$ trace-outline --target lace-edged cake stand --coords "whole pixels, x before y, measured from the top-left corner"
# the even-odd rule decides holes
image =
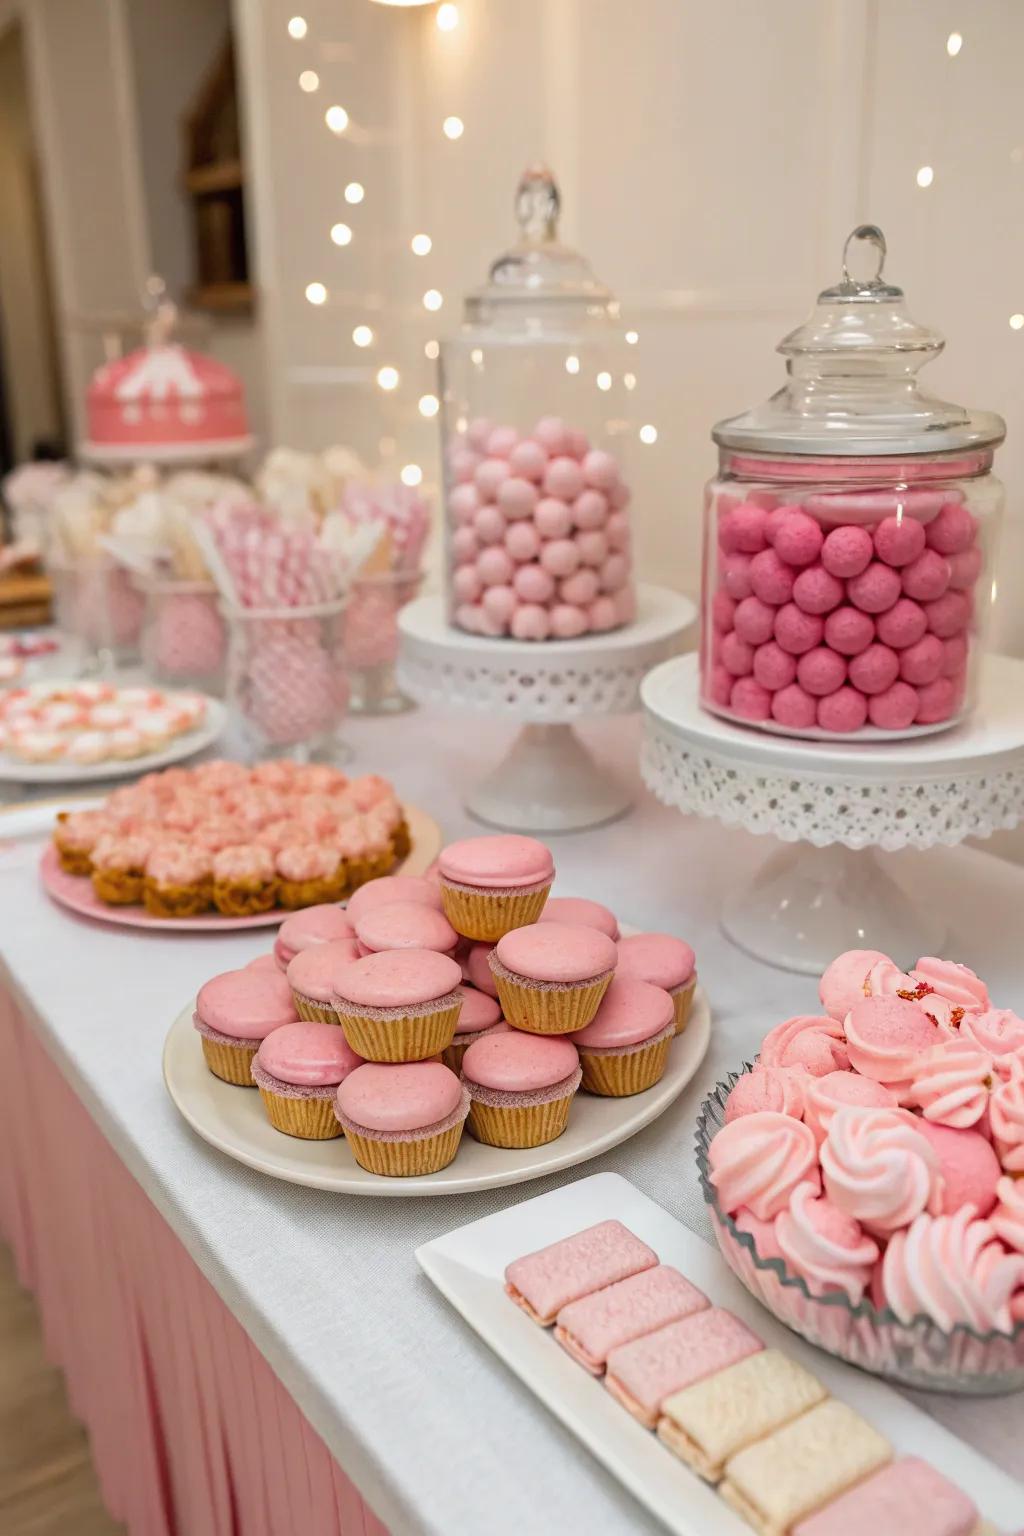
[[[970,719],[944,733],[891,742],[849,743],[796,740],[734,725],[702,710],[698,703],[698,658],[693,654],[664,663],[649,674],[641,688],[646,732],[641,764],[645,782],[664,803],[794,844],[770,857],[750,884],[727,899],[720,920],[725,931],[741,948],[774,966],[815,975],[837,954],[854,947],[876,948],[902,956],[940,952],[946,935],[934,917],[911,902],[882,866],[874,850],[925,849],[1012,827],[1024,816],[1024,661],[994,655],[984,661],[978,707]]]
[[[398,619],[402,641],[397,673],[401,688],[418,700],[520,722],[521,728],[503,762],[464,797],[469,814],[488,824],[517,831],[554,832],[577,830],[614,820],[631,807],[631,792],[595,761],[571,724],[585,717],[632,712],[639,707],[639,687],[647,670],[678,651],[695,618],[695,606],[688,598],[656,586],[639,586],[636,622],[621,630],[574,640],[535,643],[472,636],[449,626],[442,596],[424,596],[403,608]]]

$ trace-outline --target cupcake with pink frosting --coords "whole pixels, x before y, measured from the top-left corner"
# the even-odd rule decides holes
[[[276,853],[277,897],[280,905],[293,910],[310,906],[340,901],[344,893],[345,875],[339,849],[328,842],[310,841],[286,844]]]
[[[607,1097],[623,1097],[646,1091],[660,1080],[667,1066],[669,1049],[676,1032],[675,1010],[671,996],[663,989],[646,982],[615,976],[611,982],[591,1023],[569,1036],[579,1053],[585,1091]]]
[[[514,1029],[489,1035],[470,1046],[462,1061],[462,1080],[470,1095],[469,1126],[476,1139],[491,1146],[511,1148],[536,1147],[556,1139],[566,1128],[571,1104],[582,1078],[577,1049],[568,1039],[529,1035]]]
[[[461,985],[456,989],[462,1002],[452,1042],[442,1053],[442,1060],[454,1072],[461,1073],[463,1059],[469,1047],[478,1040],[496,1032],[507,1032],[509,1027],[502,1017],[500,1005],[496,999],[470,986]]]
[[[212,854],[183,840],[160,843],[151,852],[146,862],[143,901],[148,913],[163,918],[182,918],[196,916],[206,911],[212,905],[213,889],[213,871]]]
[[[223,849],[213,856],[213,899],[218,911],[225,916],[242,917],[269,911],[276,904],[278,883],[274,859],[268,850],[251,842]]]
[[[360,957],[357,945],[353,937],[342,937],[335,940],[312,945],[296,952],[286,968],[285,975],[292,990],[293,1003],[298,1017],[303,1020],[338,1026],[340,1021],[335,1003],[334,982],[339,967],[353,962]]]
[[[510,833],[465,839],[446,846],[439,855],[440,889],[445,915],[459,934],[474,941],[495,942],[511,930],[537,923],[546,901],[555,875],[551,852],[539,840]]]
[[[353,937],[353,926],[347,912],[335,904],[314,904],[286,918],[278,931],[273,951],[279,967],[283,972],[296,954],[307,949]]]
[[[119,905],[138,905],[143,899],[146,865],[154,845],[154,839],[149,833],[104,833],[96,842],[91,851],[92,883],[97,896],[108,904]]]
[[[368,954],[352,962],[345,961],[335,970],[333,986],[334,1007],[351,1047],[369,1061],[390,1063],[422,1060],[439,1054],[451,1044],[462,1002],[460,993],[461,969],[451,957],[427,949],[408,948]]]
[[[366,1170],[387,1177],[407,1177],[437,1173],[455,1158],[469,1109],[469,1094],[454,1073],[440,1062],[420,1061],[386,1065],[367,1062],[350,1073],[336,1090],[335,1113],[357,1162]]]
[[[333,1107],[338,1088],[363,1061],[349,1046],[342,1032],[333,1025],[309,1021],[282,1025],[263,1038],[250,1069],[271,1126],[285,1134],[304,1140],[334,1139],[343,1133]]]

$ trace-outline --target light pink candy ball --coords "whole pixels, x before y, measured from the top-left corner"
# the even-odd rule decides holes
[[[604,528],[608,520],[609,512],[607,498],[597,489],[585,489],[575,500],[572,508],[574,525],[581,530],[595,530]]]
[[[479,493],[473,483],[460,483],[452,488],[448,500],[449,509],[453,520],[461,524],[470,523],[481,504]]]
[[[926,549],[917,559],[902,569],[902,588],[907,596],[918,601],[931,601],[941,596],[948,588],[951,576],[951,568],[948,560],[935,549]]]
[[[553,598],[555,591],[555,581],[553,576],[538,564],[528,564],[518,568],[514,575],[512,584],[517,595],[526,605],[542,605],[547,603]]]
[[[927,617],[922,607],[911,598],[901,597],[893,607],[876,619],[877,637],[887,646],[902,649],[919,641],[927,630]]]
[[[955,590],[964,590],[973,586],[980,576],[983,560],[982,551],[976,544],[966,550],[948,557],[951,572],[950,587]]]
[[[600,582],[597,574],[593,569],[583,568],[562,581],[559,586],[559,598],[563,603],[589,609],[590,605],[600,596]]]
[[[462,566],[453,573],[452,580],[453,591],[461,604],[473,604],[478,600],[483,588],[483,582],[477,569],[473,566]]]
[[[835,692],[818,700],[817,723],[821,729],[836,733],[847,734],[862,728],[867,721],[868,713],[867,700],[863,694],[849,686],[843,686]]]
[[[917,559],[925,549],[925,529],[921,523],[910,517],[888,516],[879,523],[874,534],[874,546],[879,559],[892,567],[902,567]]]
[[[478,632],[478,615],[480,611],[474,604],[465,603],[456,607],[452,620],[457,627],[472,634]]]
[[[720,590],[714,594],[711,605],[712,621],[715,628],[722,632],[726,632],[733,628],[737,604],[725,591]]]
[[[721,648],[721,662],[731,674],[737,677],[751,674],[753,670],[754,648],[734,631],[723,636]]]
[[[847,662],[838,653],[820,645],[801,655],[797,664],[797,681],[806,692],[817,697],[828,695],[839,689],[846,682]]]
[[[487,588],[482,597],[482,607],[491,620],[507,629],[512,617],[518,606],[518,600],[512,587],[507,585],[495,585]]]
[[[480,615],[478,622],[479,633],[487,637],[496,638],[506,635],[507,627],[503,622],[494,618],[481,603],[479,611]]]
[[[573,604],[559,603],[552,607],[550,614],[552,634],[557,638],[565,639],[576,638],[586,633],[590,624],[586,610]]]
[[[816,700],[797,684],[793,683],[780,689],[771,698],[771,716],[780,725],[792,730],[804,730],[816,725]]]
[[[873,644],[849,662],[849,679],[853,686],[868,695],[884,692],[896,682],[900,672],[900,658],[896,651],[885,644]]]
[[[506,517],[513,521],[531,517],[539,499],[537,487],[526,479],[511,475],[497,488],[497,504]]]
[[[795,680],[797,672],[797,659],[782,649],[773,639],[766,643],[759,646],[755,652],[753,664],[753,675],[760,684],[771,692],[787,686]]]
[[[636,598],[634,590],[631,584],[627,583],[612,595],[616,607],[617,621],[620,625],[632,623],[636,617]]]
[[[465,483],[472,482],[476,471],[481,461],[479,455],[467,449],[457,449],[450,454],[449,463],[451,479],[457,483]]]
[[[824,638],[827,644],[845,656],[857,655],[870,645],[875,636],[875,623],[870,616],[857,609],[845,606],[830,613],[825,622]]]
[[[719,573],[722,588],[733,598],[740,601],[751,596],[753,592],[750,573],[750,567],[754,556],[737,550],[723,557]]]
[[[631,541],[631,533],[629,520],[627,514],[623,511],[614,511],[609,515],[605,528],[605,532],[608,539],[610,549],[616,552],[624,552],[629,549]]]
[[[574,540],[566,538],[553,540],[543,545],[540,556],[540,562],[544,569],[554,577],[563,578],[574,573],[580,563],[580,552]]]
[[[801,610],[807,613],[820,615],[830,612],[842,602],[845,590],[843,582],[830,573],[819,564],[803,569],[794,581],[792,599]]]
[[[528,602],[517,608],[510,621],[511,634],[519,640],[543,641],[549,637],[551,627],[547,609],[535,603]]]
[[[452,534],[452,551],[457,563],[465,563],[474,561],[480,549],[479,541],[473,527],[460,527]]]
[[[609,557],[609,546],[605,534],[599,530],[578,532],[575,540],[582,564],[601,568]],[[613,557],[622,561],[623,555]]]
[[[583,473],[578,463],[574,459],[563,455],[552,459],[546,468],[542,484],[545,494],[571,502],[579,495],[584,488]]]
[[[847,581],[847,595],[850,602],[856,607],[872,615],[884,612],[894,605],[901,593],[901,579],[899,573],[890,567],[878,561],[874,561],[859,575]]]
[[[505,537],[505,547],[514,560],[521,563],[527,561],[535,560],[539,554],[541,546],[541,538],[534,524],[530,522],[514,522],[508,527]]]
[[[900,651],[900,675],[903,680],[918,687],[930,684],[940,676],[943,657],[943,643],[935,634],[927,634],[920,641]]]
[[[767,515],[763,508],[749,502],[744,502],[728,511],[719,521],[718,536],[719,545],[727,553],[738,551],[751,554],[758,553],[766,548],[767,540],[765,529]]]
[[[536,425],[531,436],[544,447],[549,456],[563,455],[568,449],[568,430],[560,418],[551,416],[542,418]]]
[[[941,639],[947,639],[967,628],[971,614],[971,599],[965,592],[950,590],[936,600],[923,604],[930,631]]]
[[[630,565],[627,557],[621,554],[612,554],[603,562],[599,573],[602,592],[614,593],[625,589],[629,581]]]
[[[614,599],[602,594],[591,603],[588,612],[590,628],[593,632],[605,632],[614,628],[618,622],[618,610]]]
[[[567,441],[567,452],[578,461],[582,461],[590,450],[590,442],[585,432],[578,429],[569,430]]]
[[[543,477],[548,461],[548,454],[539,442],[528,438],[517,443],[508,455],[508,465],[512,474],[534,483],[539,482]]]
[[[788,603],[777,611],[774,626],[774,638],[783,649],[797,655],[809,650],[821,642],[824,632],[824,622],[820,616],[805,614],[792,603]]]
[[[754,721],[764,721],[770,718],[771,713],[772,695],[751,676],[740,677],[734,684],[730,696],[730,708],[742,718]]]
[[[503,541],[507,527],[506,518],[494,504],[488,504],[481,507],[474,517],[473,528],[481,544],[495,544]]]
[[[976,521],[962,501],[952,501],[945,504],[928,526],[926,535],[928,546],[945,557],[961,553],[971,545],[975,535]]]
[[[776,610],[770,605],[764,603],[755,596],[749,596],[740,601],[735,611],[734,626],[737,634],[751,645],[758,646],[770,640],[773,634]]]
[[[488,440],[494,430],[494,425],[488,418],[475,418],[469,425],[466,432],[466,437],[471,446],[480,452],[484,451]]]
[[[613,510],[624,510],[630,503],[632,499],[631,489],[623,482],[619,481],[607,492],[609,503]]]
[[[489,457],[507,459],[512,450],[519,441],[519,434],[515,429],[509,426],[500,426],[493,429],[486,442],[486,452]]]
[[[962,633],[942,641],[943,656],[940,670],[942,676],[954,677],[965,668],[968,655],[968,644],[966,636]]]
[[[512,558],[503,546],[493,546],[483,550],[477,559],[476,568],[484,587],[506,585],[511,582],[515,568]]]
[[[490,457],[483,460],[477,467],[474,477],[474,483],[479,493],[482,502],[491,502],[495,500],[499,488],[508,475],[508,467],[504,460]]]
[[[534,510],[533,521],[538,531],[545,539],[561,539],[566,537],[572,529],[572,509],[566,502],[558,498],[546,497],[538,502]]]
[[[958,701],[957,679],[940,677],[918,689],[919,706],[915,724],[919,725],[936,724],[950,718],[956,709]]]
[[[712,667],[704,679],[703,688],[703,696],[710,702],[726,708],[729,704],[735,680],[724,667],[719,665]]]
[[[868,703],[868,715],[871,724],[880,729],[901,730],[908,728],[915,720],[919,707],[919,697],[917,689],[903,681],[896,681],[888,689],[869,698]]]
[[[593,449],[586,454],[582,461],[582,470],[586,484],[598,490],[609,490],[619,478],[618,464],[612,454],[600,449]]]
[[[750,567],[750,580],[753,593],[764,601],[779,606],[790,601],[793,592],[795,573],[792,568],[783,561],[774,549],[766,549],[753,556]]]
[[[843,525],[832,530],[826,537],[822,547],[821,560],[826,571],[839,578],[845,579],[858,575],[864,571],[873,558],[874,548],[870,533],[865,528],[854,525]]]
[[[803,512],[793,511],[778,520],[773,541],[774,550],[787,564],[799,567],[810,565],[819,557],[824,537],[820,526],[815,519]]]

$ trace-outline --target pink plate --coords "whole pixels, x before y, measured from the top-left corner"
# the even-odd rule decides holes
[[[70,875],[62,869],[55,847],[48,842],[40,859],[40,875],[43,887],[54,901],[80,915],[113,925],[163,931],[214,932],[278,926],[291,912],[277,907],[269,912],[243,917],[228,917],[213,913],[187,918],[166,919],[153,916],[139,906],[112,906],[96,896],[90,878]],[[410,831],[412,847],[407,857],[392,873],[423,874],[439,852],[442,839],[437,823],[417,807],[406,805],[404,809]]]

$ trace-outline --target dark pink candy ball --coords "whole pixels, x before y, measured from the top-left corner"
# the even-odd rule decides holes
[[[802,510],[797,504],[781,504],[768,511],[765,526],[765,531],[769,544],[773,544],[779,527],[789,513]]]
[[[802,567],[812,564],[819,556],[823,542],[823,533],[818,522],[803,511],[790,511],[786,516],[779,519],[775,529],[773,544],[777,554],[790,565]]]
[[[734,631],[724,636],[721,649],[721,659],[723,664],[730,673],[738,678],[752,673],[754,652],[752,647]]]
[[[927,542],[929,547],[946,556],[961,553],[969,547],[975,536],[975,519],[962,501],[952,501],[946,503],[929,525],[927,531]]]
[[[753,675],[760,684],[771,691],[786,687],[795,680],[797,672],[797,661],[791,654],[783,650],[773,639],[758,647],[754,654]]]
[[[720,570],[720,581],[726,592],[737,601],[751,596],[753,590],[751,585],[750,568],[754,556],[737,550],[723,558]]]
[[[851,684],[865,694],[872,695],[886,691],[899,677],[900,659],[896,652],[885,644],[873,644],[849,662],[849,677]]]
[[[865,528],[854,525],[845,525],[833,529],[826,537],[822,547],[821,560],[826,571],[839,578],[853,577],[864,571],[873,558],[874,548],[870,533]]]
[[[869,646],[875,637],[875,623],[869,615],[855,608],[842,607],[829,614],[825,622],[824,636],[827,644],[844,655],[851,656],[858,654]]]
[[[742,600],[737,606],[734,621],[735,632],[744,640],[753,645],[760,645],[772,638],[776,613],[776,609],[753,595]]]
[[[802,611],[812,614],[825,614],[836,608],[844,599],[844,583],[818,564],[803,570],[795,579],[793,589],[793,600]]]
[[[713,595],[711,608],[713,625],[718,630],[724,632],[732,629],[737,604],[725,591],[719,590]]]
[[[932,633],[943,639],[947,639],[967,628],[971,613],[971,604],[969,596],[963,592],[950,590],[939,598],[924,605],[929,627]]]
[[[949,586],[951,571],[948,560],[934,549],[926,549],[917,559],[902,569],[902,585],[904,593],[910,598],[920,601],[934,600],[943,594]]]
[[[771,707],[772,718],[780,725],[795,730],[807,729],[815,725],[817,713],[816,700],[797,684],[794,683],[781,689],[772,696]]]
[[[722,665],[712,667],[707,686],[707,693],[710,701],[724,707],[729,705],[732,690],[735,680],[731,674]]]
[[[895,604],[901,593],[901,580],[897,571],[878,561],[874,561],[860,575],[850,579],[847,584],[847,595],[853,605],[865,612],[875,614],[884,612]]]
[[[743,718],[755,721],[763,721],[768,719],[771,713],[772,695],[752,677],[741,677],[733,686],[730,701],[731,708]]]
[[[891,609],[877,617],[876,624],[878,638],[886,645],[901,649],[918,641],[927,631],[927,617],[922,607],[912,599],[901,597]]]
[[[750,566],[750,579],[753,593],[763,601],[777,605],[788,602],[792,596],[795,572],[779,556],[773,549],[767,549],[754,556]]]
[[[900,652],[900,675],[903,680],[918,687],[932,683],[940,674],[943,655],[942,641],[933,634],[928,634],[916,643]]]
[[[905,729],[914,723],[919,707],[919,692],[907,682],[896,681],[888,689],[869,698],[868,703],[868,714],[871,724],[880,729],[895,730]]]
[[[843,686],[835,692],[819,700],[817,708],[817,723],[824,730],[846,734],[860,729],[866,722],[868,714],[867,700],[863,694],[849,686]]]
[[[941,666],[941,675],[949,677],[955,676],[965,668],[968,654],[968,643],[965,635],[961,633],[943,641],[942,646],[943,654]]]
[[[804,613],[793,603],[788,603],[776,612],[774,627],[774,638],[783,649],[797,655],[809,650],[821,642],[824,632],[824,621],[818,616]]]
[[[847,664],[844,658],[835,651],[822,646],[814,648],[800,656],[797,666],[797,679],[801,687],[808,693],[818,697],[832,693],[842,686],[847,676]]]
[[[919,708],[916,720],[917,725],[936,724],[950,718],[957,706],[959,694],[958,680],[953,678],[940,677],[919,689]]]
[[[880,560],[893,567],[901,567],[918,558],[925,548],[925,531],[923,525],[910,517],[889,516],[883,519],[876,528],[874,536],[874,546]]]
[[[966,550],[948,557],[951,571],[950,587],[958,591],[973,587],[981,572],[983,561],[982,551],[976,544]]]
[[[727,552],[738,551],[753,554],[765,549],[767,541],[765,531],[766,512],[751,502],[744,502],[727,513],[719,522],[719,543]]]

